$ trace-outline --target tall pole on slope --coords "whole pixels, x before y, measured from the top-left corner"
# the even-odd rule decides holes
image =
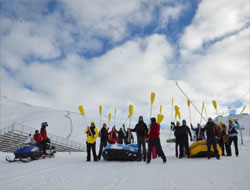
[[[205,121],[206,123],[206,119],[203,115],[202,113],[201,115],[201,113],[198,109],[193,103],[189,97],[187,95],[180,87],[176,81],[176,85],[178,88],[184,95],[187,99],[189,99],[191,104],[201,116]]]

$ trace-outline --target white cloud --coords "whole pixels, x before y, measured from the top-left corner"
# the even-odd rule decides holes
[[[222,37],[233,32],[237,31],[248,24],[249,24],[249,9],[248,2],[244,0],[231,1],[225,0],[214,1],[208,0],[203,0],[199,5],[191,25],[186,28],[184,34],[181,39],[181,44],[183,48],[182,53],[185,55],[189,53],[189,51],[194,51],[198,49],[202,48],[203,43],[205,43],[215,39],[215,38]]]
[[[24,20],[21,24],[7,18],[2,18],[5,34],[1,48],[2,57],[0,63],[12,69],[11,73],[1,68],[1,82],[2,94],[16,100],[39,105],[44,105],[77,111],[77,105],[83,104],[88,114],[98,117],[98,105],[103,103],[105,116],[116,107],[118,108],[118,119],[122,120],[126,117],[128,104],[133,104],[135,109],[133,119],[137,121],[137,116],[142,114],[149,118],[149,98],[151,90],[157,93],[154,108],[154,115],[158,113],[160,104],[164,105],[163,110],[169,124],[171,116],[171,98],[175,97],[175,104],[180,106],[182,118],[189,118],[185,98],[176,87],[172,78],[178,79],[180,84],[200,109],[202,101],[206,101],[208,114],[215,117],[215,112],[211,104],[212,99],[217,99],[220,112],[228,107],[222,105],[229,103],[246,92],[249,85],[248,30],[246,29],[213,44],[199,54],[194,51],[204,42],[237,29],[244,25],[245,21],[242,21],[244,10],[230,3],[225,6],[220,6],[223,14],[227,15],[231,11],[235,18],[233,22],[228,21],[228,18],[213,14],[206,2],[202,2],[192,24],[186,29],[181,42],[183,49],[175,49],[180,44],[171,45],[164,35],[153,34],[143,37],[139,37],[128,40],[99,56],[89,59],[82,58],[77,53],[90,50],[94,51],[102,49],[102,41],[92,36],[107,37],[113,43],[125,39],[130,33],[129,22],[143,27],[154,19],[153,8],[162,1],[150,1],[145,10],[143,4],[146,2],[130,1],[126,3],[114,1],[111,6],[105,1],[72,1],[70,5],[66,1],[63,8],[77,21],[76,25],[65,21],[57,11],[48,17],[44,16],[37,22]],[[169,18],[177,19],[184,8],[180,5],[166,10],[162,7],[161,14],[162,22],[158,21],[159,27],[164,27],[168,22]],[[55,58],[63,52],[65,53],[65,58],[51,62],[41,63],[37,61],[27,64],[23,63],[23,58],[30,55],[45,59]],[[189,53],[176,60],[176,52],[188,49]],[[209,25],[218,26],[221,18],[226,22],[221,31],[214,28]],[[198,122],[200,117],[195,110],[191,108],[193,122]],[[33,91],[24,88],[24,84],[32,86]],[[195,32],[195,36],[190,36],[191,29]],[[193,48],[191,42],[199,42]],[[73,33],[80,34],[75,40]],[[199,26],[202,19],[206,24]],[[208,11],[201,13],[204,8]],[[204,32],[206,29],[212,33]],[[245,97],[245,103],[249,99]]]

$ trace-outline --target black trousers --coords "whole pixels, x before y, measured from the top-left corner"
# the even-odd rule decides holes
[[[107,141],[103,141],[105,142],[101,141],[100,144],[99,152],[98,157],[99,161],[101,158],[101,157],[103,149],[104,148],[107,146]]]
[[[230,152],[229,147],[229,143],[228,142],[226,143],[225,144],[222,137],[219,141],[219,144],[222,150],[222,155],[225,156],[225,151],[228,156]]]
[[[87,143],[87,161],[90,161],[91,159],[91,150],[92,148],[93,158],[94,156],[94,161],[97,161],[96,150],[96,143]]]
[[[184,153],[185,143],[185,138],[183,137],[177,137],[176,139],[178,143],[179,147],[179,158],[180,158],[184,157]],[[178,154],[178,148],[176,153]],[[177,156],[178,158],[178,155]]]
[[[118,138],[118,144],[123,144],[123,138]]]
[[[40,145],[42,149],[42,154],[45,155],[46,155],[47,143],[49,142],[46,140],[44,140],[40,142]]]
[[[137,136],[138,146],[137,159],[139,160],[143,159],[141,157],[141,145],[143,148],[144,161],[146,161],[146,146],[145,137],[143,136]]]
[[[182,153],[183,156],[183,150],[182,152],[181,149],[181,144],[180,146],[181,141],[180,143],[181,139],[177,137],[176,138],[175,145],[175,149],[176,157],[180,156],[179,153],[181,154],[181,151]],[[178,149],[179,147],[179,151],[178,153]],[[182,147],[183,149],[183,146]]]
[[[155,146],[156,150],[159,154],[163,160],[164,161],[166,161],[166,157],[162,149],[161,143],[160,142],[160,138],[150,138],[149,143],[148,155],[147,162],[150,162],[151,158],[151,155],[153,147]]]
[[[208,154],[208,158],[211,158],[211,144],[213,146],[215,155],[218,159],[219,156],[217,148],[216,140],[214,136],[208,136],[207,138],[207,142]]]
[[[235,152],[236,156],[240,155],[239,154],[238,147],[238,137],[236,136],[234,137],[229,137],[229,151],[228,155],[231,156],[232,155],[231,146],[232,142],[234,142]]]
[[[184,145],[186,156],[189,157],[189,144],[188,137],[185,137],[184,140]]]

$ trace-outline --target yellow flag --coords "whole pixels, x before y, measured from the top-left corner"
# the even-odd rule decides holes
[[[178,109],[178,117],[180,121],[181,118],[180,111]]]
[[[162,112],[162,105],[160,105],[160,115]]]
[[[160,124],[161,124],[162,120],[163,122],[164,116],[165,115],[158,114],[157,117],[157,123]]]
[[[187,103],[188,107],[190,107],[190,104],[191,102],[188,98]]]
[[[155,93],[153,92],[151,92],[151,106],[154,102],[155,98]]]
[[[111,113],[109,113],[108,118],[108,122],[110,122],[111,118]]]
[[[99,113],[101,117],[102,114],[102,105],[100,105],[99,108]]]
[[[82,115],[83,116],[85,116],[85,113],[82,105],[81,104],[78,108],[80,112]]]
[[[117,110],[115,107],[114,115],[116,116]]]
[[[215,109],[216,111],[217,109],[217,105],[216,100],[213,100],[212,102]]]
[[[133,112],[133,105],[129,105],[129,114],[131,114],[132,116]]]

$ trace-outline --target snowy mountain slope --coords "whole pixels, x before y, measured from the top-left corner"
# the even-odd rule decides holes
[[[244,128],[244,130],[242,130],[243,135],[245,136],[250,135],[250,115],[248,114],[234,114],[236,115],[223,116],[225,117],[219,116],[214,119],[214,121],[218,123],[219,122],[221,121],[227,125],[228,125],[229,118],[230,119],[237,120],[239,123],[241,128]]]
[[[0,106],[0,128],[6,127],[14,122],[22,123],[23,124],[29,126],[33,128],[40,129],[41,122],[49,122],[48,133],[54,134],[58,136],[65,137],[71,135],[69,139],[80,142],[85,142],[86,135],[83,132],[86,127],[83,117],[78,112],[76,107],[76,112],[57,110],[53,108],[42,107],[40,106],[35,106],[24,103],[16,102],[5,97],[1,97]],[[250,126],[250,116],[247,114],[240,115],[234,115],[230,117],[237,118],[239,122],[245,129],[243,132],[243,136],[249,136]],[[96,123],[97,128],[100,129],[100,125],[99,118],[89,117],[87,117],[88,122],[93,121],[97,122]],[[227,124],[228,117],[224,117],[222,118],[217,118],[218,121],[222,121],[221,120]],[[70,120],[64,116],[68,114],[72,121],[73,126],[72,130],[72,135],[71,133],[71,129]],[[117,129],[121,127],[123,123],[116,122]],[[111,127],[115,124],[112,121],[109,126]],[[104,119],[102,119],[102,122],[108,122]],[[169,134],[169,130],[165,129]],[[134,124],[130,125],[134,127]]]
[[[72,121],[73,126],[71,135],[69,139],[80,142],[85,142],[86,135],[83,133],[86,128],[86,124],[83,118],[80,113],[69,111],[55,110],[57,109],[38,106],[28,105],[30,104],[24,103],[16,102],[5,97],[1,97],[0,106],[0,128],[4,128],[10,125],[14,122],[20,123],[31,127],[36,129],[40,129],[41,123],[46,121],[49,125],[47,131],[52,134],[63,137],[67,137],[71,132],[71,127],[70,120],[64,116],[68,114]],[[90,124],[90,121],[95,121],[98,129],[100,129],[100,125],[99,118],[89,117],[88,115],[87,120]],[[117,128],[122,126],[122,123],[116,122]],[[102,122],[108,123],[106,119],[102,119]],[[108,125],[111,127],[115,124],[112,122]],[[78,111],[77,108],[76,106],[76,111]]]

